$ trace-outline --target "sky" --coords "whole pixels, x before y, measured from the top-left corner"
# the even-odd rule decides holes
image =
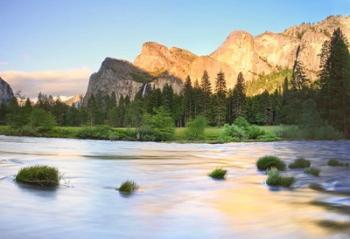
[[[21,90],[22,94],[29,97],[35,96],[39,91],[55,95],[68,95],[85,94],[89,76],[93,72],[97,71],[104,58],[108,56],[132,61],[140,51],[142,44],[147,41],[155,41],[170,46],[175,46],[187,49],[198,55],[208,54],[215,50],[224,40],[229,33],[235,30],[244,30],[256,35],[266,31],[280,32],[289,27],[304,22],[317,22],[331,15],[350,15],[350,0],[295,0],[291,1],[275,0],[201,0],[98,0],[62,0],[58,1],[36,0],[0,0],[0,77],[9,82],[15,91]]]

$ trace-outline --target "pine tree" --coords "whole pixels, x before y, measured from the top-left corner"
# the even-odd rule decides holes
[[[216,117],[216,125],[220,126],[224,124],[225,123],[226,109],[226,93],[227,95],[226,83],[224,74],[221,70],[217,75],[215,90],[215,106],[214,106]]]
[[[299,91],[305,91],[310,85],[310,81],[306,76],[302,63],[297,59],[295,62],[293,70],[292,81],[291,79],[292,90]]]
[[[207,71],[204,71],[201,80],[200,89],[201,87],[201,99],[200,99],[202,107],[202,112],[205,117],[211,122],[212,120],[212,103],[211,96],[212,98],[212,89],[211,85]]]
[[[162,94],[162,105],[166,111],[171,113],[172,117],[173,116],[174,96],[173,88],[170,85],[166,84],[163,89]]]
[[[348,138],[350,135],[350,106],[349,102],[350,96],[350,56],[347,41],[339,27],[334,32],[330,40],[324,44],[321,54],[321,68],[319,76],[320,78],[320,88],[319,107],[322,118],[328,123],[345,134]]]
[[[184,121],[186,122],[191,119],[191,118],[193,115],[193,91],[191,79],[188,75],[187,77],[184,86],[184,91],[183,95],[184,95],[183,101],[184,109]]]
[[[240,71],[237,78],[237,82],[229,97],[229,122],[232,123],[237,117],[246,115],[245,114],[245,106],[246,98],[245,81],[242,73]]]
[[[201,100],[202,100],[202,96],[203,94],[199,84],[198,80],[196,80],[194,86],[192,90],[193,90],[192,94],[193,104],[193,113],[192,118],[195,118],[203,112],[203,104]]]

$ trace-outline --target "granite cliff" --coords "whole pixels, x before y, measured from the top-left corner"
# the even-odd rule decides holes
[[[116,59],[106,58],[98,72],[91,75],[85,99],[99,91],[110,94],[114,91],[118,97],[127,95],[132,98],[143,89],[146,83],[150,84],[155,87],[161,88],[166,84],[171,84],[176,92],[181,92],[183,82],[188,75],[193,81],[200,80],[204,70],[207,70],[212,84],[215,85],[215,79],[218,72],[224,71],[228,87],[234,87],[238,73],[242,72],[247,81],[257,80],[259,76],[277,72],[283,69],[292,69],[296,59],[302,62],[305,68],[307,75],[311,80],[315,80],[319,69],[320,59],[319,55],[324,41],[328,40],[335,29],[339,27],[348,39],[350,39],[350,16],[331,16],[317,23],[304,23],[300,25],[291,27],[280,33],[266,32],[256,36],[244,31],[233,31],[218,48],[210,54],[203,56],[198,56],[186,50],[175,47],[169,48],[161,44],[153,42],[147,42],[143,44],[141,52],[132,63]]]
[[[2,103],[6,103],[10,101],[14,96],[13,92],[9,84],[0,77],[0,104]]]

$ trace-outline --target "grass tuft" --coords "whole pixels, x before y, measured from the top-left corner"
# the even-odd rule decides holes
[[[336,159],[330,159],[328,162],[328,166],[335,167],[348,167],[350,166],[349,163],[347,163],[340,161]]]
[[[291,169],[296,169],[307,168],[311,166],[311,162],[310,161],[303,158],[299,158],[297,159],[292,163],[289,165],[290,170]]]
[[[40,186],[55,186],[59,185],[59,173],[57,169],[53,167],[45,166],[30,166],[32,167],[27,167],[23,168],[17,173],[16,177],[16,181],[22,183]]]
[[[228,171],[221,168],[217,168],[213,170],[209,175],[211,178],[216,179],[225,179],[225,176],[227,172]]]
[[[275,168],[279,170],[285,170],[286,166],[284,162],[279,158],[274,156],[266,156],[259,158],[259,159],[256,164],[258,169],[261,170],[268,170],[272,168]]]
[[[295,179],[294,177],[281,176],[278,170],[274,168],[268,171],[268,177],[266,181],[267,185],[272,186],[276,186],[289,187],[294,183]]]
[[[320,169],[313,167],[307,167],[309,168],[305,168],[304,171],[307,175],[308,174],[318,177],[320,174]]]
[[[130,194],[132,193],[140,187],[133,181],[128,180],[121,184],[121,185],[117,190],[122,193],[126,194]]]

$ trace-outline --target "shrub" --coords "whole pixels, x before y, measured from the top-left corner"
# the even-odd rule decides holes
[[[217,168],[213,170],[209,175],[211,178],[216,179],[224,179],[227,172],[228,171],[221,168]]]
[[[246,135],[245,130],[236,125],[232,124],[233,125],[225,124],[223,128],[223,129],[222,133],[221,138],[228,140],[227,141],[231,140],[232,141],[240,141],[246,138]]]
[[[328,162],[328,166],[335,167],[349,167],[349,163],[345,163],[340,161],[336,159],[330,159]]]
[[[207,125],[207,119],[203,116],[198,116],[197,118],[189,122],[185,131],[185,138],[189,140],[201,139],[204,138],[204,131]]]
[[[128,180],[124,182],[123,182],[119,188],[117,190],[122,193],[126,194],[130,194],[132,193],[140,187],[133,181]]]
[[[294,169],[306,168],[310,167],[311,163],[310,161],[303,158],[299,158],[294,161],[294,162],[289,165],[289,168]]]
[[[248,126],[250,127],[246,128],[247,136],[248,134],[248,139],[257,139],[265,135],[266,133],[265,131],[261,129],[256,126]]]
[[[17,182],[29,184],[41,186],[57,186],[59,183],[59,173],[57,169],[53,167],[43,166],[33,166],[29,167],[23,168],[17,173],[16,178]]]
[[[79,130],[78,134],[77,132],[77,136],[78,138],[87,139],[109,139],[109,136],[111,132],[112,128],[108,126],[97,126],[95,127],[85,127]]]
[[[279,158],[274,156],[266,156],[259,158],[259,159],[256,164],[258,169],[261,170],[267,170],[273,168],[275,168],[279,170],[285,170],[286,166],[284,162]]]
[[[52,129],[56,124],[55,118],[54,117],[51,113],[44,110],[40,108],[34,108],[30,116],[30,126],[34,129],[38,130],[39,131],[47,131]]]
[[[236,118],[233,124],[243,129],[248,129],[246,128],[250,127],[250,124],[244,117],[240,116]]]
[[[310,174],[311,175],[316,176],[318,177],[320,173],[320,169],[313,167],[307,167],[309,168],[305,168],[304,171],[306,174]]]
[[[234,122],[232,125],[225,124],[220,139],[224,141],[240,141],[250,139],[254,139],[252,140],[258,139],[262,141],[269,141],[278,139],[275,135],[271,133],[267,133],[267,132],[254,125],[250,125],[248,121],[244,118],[242,117],[238,117]]]
[[[91,127],[86,127],[82,128],[78,131],[76,135],[78,138],[85,139],[92,139],[111,140],[135,140],[136,138],[136,134],[135,130],[127,129],[115,129],[105,125],[101,126]]]
[[[170,115],[167,111],[165,111],[163,107],[161,107],[156,110],[156,114],[155,115],[145,114],[143,118],[143,123],[139,131],[140,139],[146,141],[165,141],[173,139],[175,131],[175,128],[173,120]]]
[[[278,170],[276,169],[270,169],[268,173],[268,177],[266,181],[267,185],[272,186],[276,186],[289,187],[294,183],[295,179],[294,177],[281,176]]]

